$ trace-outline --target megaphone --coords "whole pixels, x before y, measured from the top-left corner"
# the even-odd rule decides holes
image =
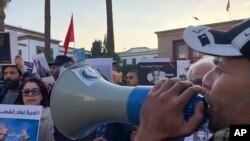
[[[60,132],[66,136],[71,139],[77,139],[84,138],[91,134],[96,128],[96,127],[102,123],[109,122],[120,122],[131,123],[135,125],[139,125],[139,118],[140,110],[142,106],[145,99],[149,93],[153,86],[139,86],[135,87],[123,86],[116,85],[105,80],[101,76],[98,72],[89,65],[81,64],[77,64],[70,67],[63,72],[59,77],[54,85],[52,92],[51,99],[51,114],[55,125]],[[198,96],[188,103],[184,111],[184,116],[187,120],[191,116],[195,105],[203,98]]]

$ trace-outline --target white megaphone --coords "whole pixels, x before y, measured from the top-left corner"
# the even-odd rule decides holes
[[[131,123],[135,125],[139,125],[139,118],[140,110],[146,97],[152,88],[152,86],[140,86],[134,87],[122,86],[116,85],[107,81],[102,78],[100,74],[89,65],[81,64],[77,64],[70,67],[63,72],[57,80],[53,88],[51,98],[51,112],[54,123],[57,128],[62,133],[69,138],[73,139],[77,139],[86,137],[94,131],[98,125],[102,123],[109,122],[122,122]],[[184,111],[184,116],[187,120],[191,116],[195,105],[203,98],[198,96],[188,103]]]

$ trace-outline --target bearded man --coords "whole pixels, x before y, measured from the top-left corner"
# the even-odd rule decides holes
[[[16,65],[10,65],[2,66],[2,72],[4,80],[4,84],[3,85],[0,89],[0,104],[15,104],[18,96],[19,88],[20,84],[22,79],[24,79],[28,77],[31,77],[31,73],[28,72],[24,65],[24,63],[22,57],[18,55],[17,57],[16,55],[15,61]]]

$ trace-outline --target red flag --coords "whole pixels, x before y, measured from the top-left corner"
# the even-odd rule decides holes
[[[69,27],[65,38],[64,45],[64,55],[66,55],[67,54],[69,42],[74,42],[74,32],[73,19],[73,15],[72,15]]]
[[[230,0],[228,0],[226,8],[227,11],[231,10],[230,9]]]

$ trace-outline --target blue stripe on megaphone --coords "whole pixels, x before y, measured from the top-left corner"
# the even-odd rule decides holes
[[[139,125],[140,111],[145,100],[147,96],[153,87],[151,86],[137,86],[131,91],[128,97],[127,106],[127,115],[130,122],[131,123],[135,125]],[[199,95],[195,97],[186,105],[186,106],[183,112],[184,118],[186,120],[188,120],[192,115],[194,111],[194,109],[196,105],[200,101],[204,101],[203,97]],[[205,117],[203,124],[205,123],[207,119]],[[207,107],[207,105],[205,102],[205,107]]]
[[[135,125],[139,125],[139,121],[140,113],[141,108],[144,102],[146,97],[149,93],[152,88],[152,86],[136,86],[131,92],[128,97],[127,106],[127,113],[129,121]]]

